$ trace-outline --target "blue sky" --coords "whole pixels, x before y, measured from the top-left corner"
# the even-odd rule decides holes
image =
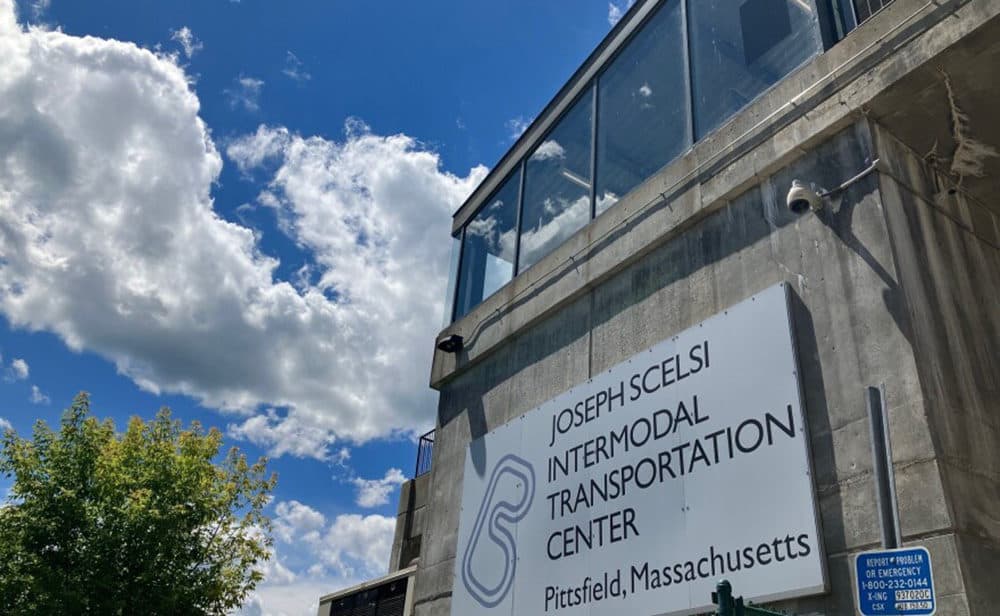
[[[219,427],[250,456],[269,455],[280,479],[270,511],[277,528],[276,552],[267,578],[245,613],[312,614],[319,595],[383,572],[400,480],[413,472],[416,433],[433,425],[436,395],[427,388],[432,340],[440,326],[447,271],[449,216],[608,31],[625,0],[381,3],[334,0],[92,0],[0,1],[0,184],[0,417],[23,434],[37,418],[55,422],[76,391],[90,391],[96,412],[119,422],[169,405],[180,419]]]

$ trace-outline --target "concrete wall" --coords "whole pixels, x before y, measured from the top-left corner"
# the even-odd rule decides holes
[[[532,326],[517,332],[485,357],[443,385],[420,566],[416,581],[415,614],[449,614],[465,453],[470,441],[630,356],[781,280],[795,288],[793,313],[815,468],[820,513],[833,593],[781,605],[801,613],[852,614],[854,599],[850,569],[853,553],[878,546],[879,538],[864,392],[867,385],[886,383],[896,476],[904,536],[918,540],[932,552],[941,614],[969,614],[957,550],[968,550],[954,539],[952,514],[942,482],[942,466],[929,418],[914,341],[915,327],[890,238],[877,174],[851,186],[829,209],[817,215],[795,216],[785,208],[784,195],[794,177],[833,187],[867,166],[875,150],[868,123],[860,122],[843,131],[587,291]]]
[[[391,573],[411,566],[414,560],[420,556],[426,517],[426,509],[430,479],[429,473],[408,481],[401,486],[395,531],[388,570]]]
[[[994,614],[1000,607],[1000,519],[1000,310],[1000,202],[978,202],[956,186],[956,180],[932,169],[923,159],[885,131],[876,132],[879,151],[892,163],[890,172],[882,176],[880,184],[912,328],[911,332],[933,447],[933,454],[944,481],[944,494],[959,561],[966,584],[968,605],[972,614]]]

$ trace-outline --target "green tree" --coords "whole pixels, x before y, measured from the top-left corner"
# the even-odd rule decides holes
[[[277,479],[267,475],[265,458],[251,466],[235,447],[219,459],[222,437],[216,428],[205,432],[197,422],[185,430],[164,407],[149,424],[134,416],[123,434],[117,434],[111,419],[100,421],[91,415],[88,394],[80,393],[63,415],[58,432],[37,421],[30,440],[7,430],[0,451],[0,471],[15,481],[5,504],[0,507],[0,614],[94,614],[107,615],[224,614],[239,606],[263,576],[259,569],[270,555],[270,520],[262,513]]]

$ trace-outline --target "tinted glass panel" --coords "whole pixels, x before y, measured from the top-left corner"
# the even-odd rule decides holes
[[[684,26],[680,0],[668,0],[627,45],[600,78],[598,89],[597,188],[596,211],[600,213],[691,145],[688,133],[689,97],[686,86]]]
[[[458,273],[459,261],[461,249],[461,235],[457,238],[452,238],[452,247],[448,270],[449,276],[445,302],[443,313],[444,317],[444,326],[446,326],[452,321]]]
[[[860,23],[868,19],[875,13],[889,4],[892,0],[855,0],[854,4],[856,8],[857,21]]]
[[[768,88],[822,49],[816,12],[812,0],[690,0],[690,27],[696,134],[698,138],[711,131]]]
[[[590,220],[592,123],[592,90],[587,90],[532,153],[526,164],[521,234],[519,271],[523,271],[558,246]]]
[[[458,288],[458,295],[455,319],[462,317],[474,307],[509,281],[513,275],[517,205],[520,177],[519,171],[514,171],[487,202],[485,206],[465,227]]]

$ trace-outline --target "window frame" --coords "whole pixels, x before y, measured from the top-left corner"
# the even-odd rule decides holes
[[[687,103],[685,147],[636,185],[632,190],[687,154],[700,142],[721,130],[729,121],[783,82],[792,74],[832,47],[858,26],[854,0],[807,0],[815,10],[816,35],[820,43],[818,50],[720,121],[717,125],[699,137],[696,131],[692,25],[691,0],[639,0],[590,55],[526,131],[526,135],[541,121],[547,128],[525,146],[519,158],[508,164],[508,156],[522,146],[516,144],[505,154],[483,182],[489,181],[493,172],[510,165],[507,172],[473,210],[463,215],[464,220],[451,237],[460,241],[454,294],[452,298],[449,323],[457,321],[463,267],[466,259],[467,228],[502,189],[514,173],[520,173],[515,216],[515,238],[513,272],[510,279],[501,288],[526,271],[521,264],[521,243],[527,162],[537,149],[585,96],[591,96],[590,183],[590,208],[588,222],[580,230],[611,209],[597,213],[598,140],[600,133],[600,82],[619,57],[669,2],[679,2],[683,25],[681,29],[683,55],[679,59],[683,64],[685,99]],[[500,290],[496,289],[467,310],[463,317]],[[608,43],[623,28],[628,34],[618,42]],[[608,44],[616,45],[607,57],[598,59]],[[841,8],[846,2],[853,15],[843,15]],[[567,104],[562,103],[572,92],[573,98]],[[635,24],[636,13],[645,11]],[[884,0],[883,9],[894,0]],[[457,218],[468,202],[455,213]],[[592,66],[600,59],[600,66]]]

